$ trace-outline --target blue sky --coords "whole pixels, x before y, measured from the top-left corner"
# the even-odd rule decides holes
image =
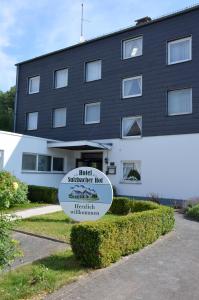
[[[90,21],[84,23],[84,36],[87,39],[97,36],[129,26],[134,25],[134,20],[147,15],[153,18],[179,10],[191,5],[198,4],[194,1],[176,0],[157,1],[159,0],[89,0],[30,0],[0,0],[0,90],[6,91],[15,84],[16,71],[14,65],[15,63],[52,51],[68,46],[75,43],[79,42],[80,30],[81,3],[84,3],[85,18]]]

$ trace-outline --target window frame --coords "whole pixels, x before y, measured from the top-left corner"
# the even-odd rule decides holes
[[[62,68],[61,68],[54,70],[53,75],[53,87],[56,91],[57,90],[68,87],[69,77],[69,69],[68,67],[64,67]],[[56,80],[56,72],[61,71],[63,70],[67,70],[67,85],[61,87],[57,87],[55,86]]]
[[[38,158],[36,153],[26,152],[22,152],[21,168],[22,173],[23,172],[27,172],[29,173],[33,172],[37,172]],[[23,156],[25,155],[29,155],[37,157],[36,158],[36,165],[35,168],[36,166],[35,170],[27,170],[23,169]]]
[[[39,153],[26,152],[22,152],[21,168],[21,172],[24,173],[30,173],[47,174],[65,174],[65,157],[63,156],[47,154]],[[22,169],[23,157],[24,154],[29,155],[36,156],[36,169],[34,170],[24,170]],[[49,171],[40,171],[38,170],[38,166],[39,156],[50,156],[51,158],[51,170]],[[63,171],[54,171],[53,168],[53,159],[56,158],[62,158],[63,160]]]
[[[173,65],[181,63],[187,62],[192,60],[192,36],[188,36],[188,37],[179,38],[174,40],[168,41],[167,42],[167,65]],[[189,43],[190,57],[188,59],[175,61],[176,62],[170,62],[171,55],[170,53],[171,49],[170,45],[178,43],[181,41],[185,41],[188,40],[191,42]]]
[[[88,103],[84,104],[84,125],[88,125],[97,124],[101,123],[101,102],[91,102],[93,103]],[[86,121],[86,107],[90,106],[94,106],[95,105],[99,105],[100,112],[99,115],[99,121],[89,122]]]
[[[67,126],[67,107],[60,107],[58,108],[53,108],[52,111],[52,128],[54,129],[59,128],[63,128]],[[54,126],[54,113],[57,109],[58,111],[60,109],[65,109],[66,113],[65,117],[66,117],[65,121],[65,125],[61,126]]]
[[[125,78],[122,79],[122,99],[126,99],[131,98],[141,97],[143,94],[143,77],[144,76],[140,75],[138,76],[137,76]],[[132,80],[133,79],[141,79],[141,92],[140,94],[132,95],[124,96],[124,82]]]
[[[193,93],[192,88],[188,87],[189,88],[184,88],[172,89],[167,91],[167,115],[168,117],[177,116],[189,115],[193,113]],[[191,90],[191,112],[175,113],[169,114],[169,101],[168,101],[169,99],[168,94],[169,96],[169,92],[179,91],[181,90]]]
[[[85,62],[84,65],[84,82],[87,83],[96,81],[101,80],[102,80],[102,59],[93,59],[95,60],[90,60]],[[99,60],[101,64],[101,72],[100,76],[101,75],[99,79],[89,80],[87,80],[87,65],[90,63],[98,62]]]
[[[26,131],[34,131],[38,130],[38,126],[39,112],[37,111],[33,112],[27,112],[26,115]],[[31,114],[35,114],[33,113],[37,113],[37,124],[36,128],[32,129],[30,129],[28,128],[29,122],[29,115]]]
[[[64,157],[54,156],[52,156],[51,169],[52,172],[57,172],[55,173],[59,172],[57,173],[63,173],[65,168],[64,163],[65,165],[65,162]],[[61,171],[54,170],[54,158],[57,159],[62,159],[63,161],[63,170]]]
[[[122,160],[121,163],[121,179],[120,183],[125,184],[142,184],[142,161],[138,159],[134,159],[136,160]],[[135,163],[139,163],[140,165],[140,174],[139,172],[141,179],[139,181],[135,181],[125,180],[123,175],[124,175],[123,171],[124,165],[124,163],[129,164]]]
[[[41,79],[40,75],[35,75],[33,76],[29,76],[27,82],[28,80],[28,93],[29,95],[36,94],[40,92],[40,79]],[[38,91],[34,92],[31,92],[30,89],[30,82],[33,78],[37,78],[35,77],[39,77],[39,86]]]
[[[121,122],[121,131],[122,131],[121,135],[122,139],[138,139],[142,138],[142,116],[138,115],[139,116],[134,116],[122,117]],[[141,135],[137,136],[127,136],[123,135],[123,120],[126,119],[134,119],[132,118],[137,119],[141,119]]]
[[[125,39],[122,40],[122,60],[132,59],[140,56],[143,56],[143,35],[141,35],[136,37]],[[141,54],[134,56],[128,57],[124,57],[125,51],[125,43],[130,41],[137,40],[139,39],[142,39],[142,45]]]

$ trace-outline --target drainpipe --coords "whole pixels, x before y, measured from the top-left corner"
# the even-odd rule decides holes
[[[14,132],[16,132],[16,120],[17,110],[18,94],[19,77],[19,65],[17,65],[16,76],[16,92],[15,96],[14,109]]]

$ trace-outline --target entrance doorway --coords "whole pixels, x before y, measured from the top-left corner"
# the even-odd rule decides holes
[[[96,168],[97,169],[101,171],[102,171],[103,167],[103,153],[101,152],[87,152],[85,153],[81,153],[81,157],[80,159],[76,159],[76,167],[83,167],[83,166]]]

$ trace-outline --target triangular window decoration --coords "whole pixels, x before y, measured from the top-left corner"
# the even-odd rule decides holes
[[[141,129],[137,121],[138,120],[135,120],[129,130],[127,134],[127,136],[141,136]]]

